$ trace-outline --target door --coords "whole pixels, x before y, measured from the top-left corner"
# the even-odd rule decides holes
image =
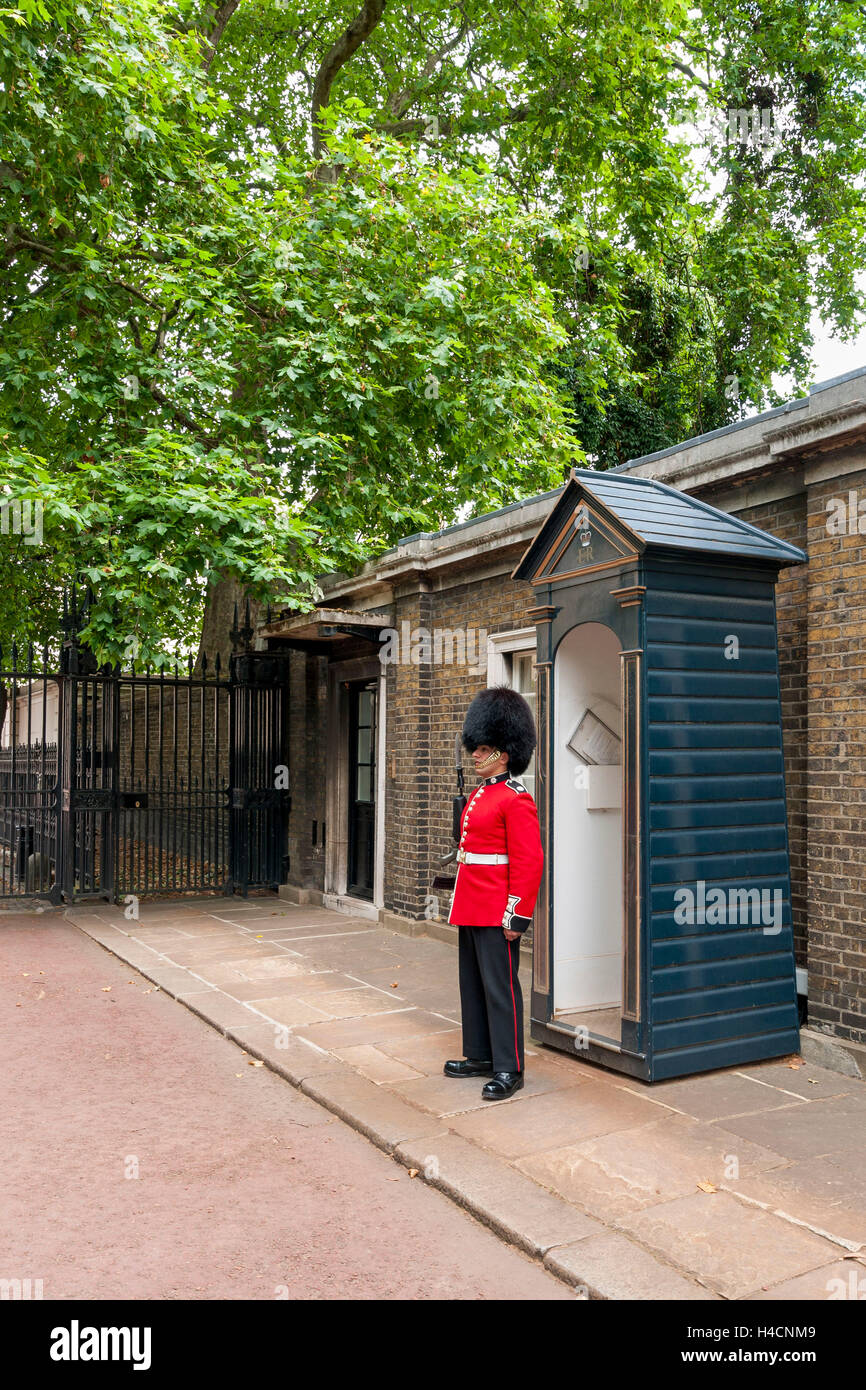
[[[375,788],[376,700],[377,684],[374,679],[349,683],[349,743],[348,856],[347,893],[351,896],[373,900],[375,855]]]

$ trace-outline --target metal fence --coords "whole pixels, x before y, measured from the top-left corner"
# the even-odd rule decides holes
[[[288,754],[288,697],[285,655],[241,650],[232,656],[227,672],[205,658],[197,669],[137,673],[97,666],[73,636],[65,643],[59,660],[13,647],[7,659],[0,650],[0,685],[5,693],[5,715],[0,724],[0,898],[42,896],[54,901],[202,890],[245,893],[253,887],[275,887],[285,879],[289,797],[286,781]]]

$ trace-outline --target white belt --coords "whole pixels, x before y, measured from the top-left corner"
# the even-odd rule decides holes
[[[484,854],[468,852],[458,848],[456,859],[459,863],[479,864],[506,864],[510,861],[507,854]]]

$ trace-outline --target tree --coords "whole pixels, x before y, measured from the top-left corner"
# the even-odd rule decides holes
[[[81,7],[47,21],[34,6],[24,24],[4,26],[3,62],[15,75],[5,114],[4,179],[7,290],[2,368],[7,487],[11,498],[38,497],[53,582],[86,578],[95,590],[87,639],[102,658],[158,658],[168,635],[193,634],[207,585],[227,575],[256,596],[309,606],[319,574],[357,560],[409,531],[439,526],[467,501],[511,499],[513,487],[554,486],[577,451],[545,365],[562,344],[549,290],[533,275],[530,251],[546,227],[496,188],[479,161],[453,173],[369,128],[369,114],[354,101],[349,125],[330,119],[316,138],[327,165],[303,153],[258,151],[228,163],[211,130],[226,118],[226,101],[205,84],[215,41],[169,28],[170,11],[147,0],[132,0],[92,17]],[[44,620],[44,567],[20,566],[23,544],[1,556],[8,576],[17,561],[17,611]]]
[[[837,0],[700,0],[544,0],[530,9],[480,0],[424,0],[415,8],[371,0],[225,0],[217,6],[178,0],[104,0],[100,10],[25,0],[0,22],[5,297],[0,406],[8,496],[39,495],[44,507],[44,564],[20,566],[25,542],[0,546],[0,568],[33,632],[45,631],[59,582],[86,577],[98,588],[91,638],[101,654],[115,658],[131,639],[143,656],[157,656],[169,636],[192,638],[205,600],[213,608],[236,584],[262,599],[309,605],[322,572],[349,567],[404,535],[556,485],[584,454],[602,467],[737,417],[751,404],[773,403],[772,374],[787,369],[808,380],[810,297],[841,332],[852,332],[862,307],[864,133],[862,7]]]

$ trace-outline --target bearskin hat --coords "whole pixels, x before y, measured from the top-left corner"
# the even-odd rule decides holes
[[[526,700],[519,693],[504,685],[484,689],[473,700],[466,714],[462,734],[463,744],[470,753],[483,744],[508,753],[510,774],[517,776],[524,772],[530,762],[536,743],[536,730],[531,710]]]

